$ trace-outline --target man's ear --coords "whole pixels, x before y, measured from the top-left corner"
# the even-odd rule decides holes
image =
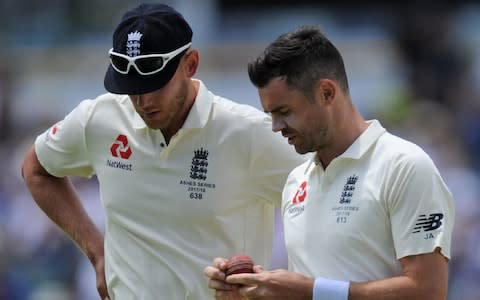
[[[317,99],[327,102],[325,103],[330,103],[335,99],[337,91],[337,86],[334,81],[333,81],[329,79],[322,79],[320,80],[319,80],[316,87],[315,94],[316,99]]]
[[[196,73],[198,69],[199,63],[199,51],[194,49],[188,51],[185,55],[184,60],[185,58],[184,64],[184,68],[185,74],[189,77],[193,77]]]

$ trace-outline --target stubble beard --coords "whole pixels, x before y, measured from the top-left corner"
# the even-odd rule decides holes
[[[297,139],[299,139],[299,143],[295,143],[294,145],[296,152],[300,154],[304,154],[312,152],[316,152],[326,147],[327,143],[327,132],[328,132],[327,128],[322,128],[317,135],[313,132],[309,132],[301,136],[297,136]],[[311,138],[305,138],[309,136]]]

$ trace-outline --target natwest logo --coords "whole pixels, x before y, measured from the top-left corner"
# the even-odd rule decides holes
[[[116,140],[112,145],[110,149],[113,156],[116,157],[120,157],[124,159],[128,159],[131,156],[132,152],[131,148],[128,144],[128,139],[126,135],[120,134],[116,139]]]
[[[306,189],[307,185],[307,181],[304,181],[299,187],[294,197],[293,196],[292,204],[295,204],[300,203],[304,201],[307,195]]]

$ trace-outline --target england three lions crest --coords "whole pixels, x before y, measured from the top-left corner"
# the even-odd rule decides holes
[[[208,154],[209,154],[208,150],[205,149],[201,148],[194,151],[194,157],[192,158],[192,162],[190,170],[190,178],[195,179],[201,180],[205,180],[207,179],[208,165]]]

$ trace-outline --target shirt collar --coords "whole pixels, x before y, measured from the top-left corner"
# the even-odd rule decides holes
[[[365,131],[360,135],[346,151],[336,158],[343,158],[360,159],[364,153],[366,153],[371,146],[375,143],[382,134],[386,132],[386,129],[382,126],[378,120],[368,120],[367,122],[369,125]],[[319,164],[319,161],[317,159],[317,155],[312,155],[310,162],[306,170],[309,170],[311,167]]]
[[[201,80],[196,79],[192,79],[199,83],[199,88],[194,102],[182,127],[183,128],[203,128],[206,124],[208,120],[213,103],[214,96],[206,87]],[[134,129],[142,129],[147,127],[145,123],[138,113],[135,112],[132,124]]]
[[[354,142],[340,157],[350,158],[354,159],[358,159],[362,157],[368,150],[386,130],[380,123],[378,120],[370,120],[366,122],[370,125],[367,128]]]

